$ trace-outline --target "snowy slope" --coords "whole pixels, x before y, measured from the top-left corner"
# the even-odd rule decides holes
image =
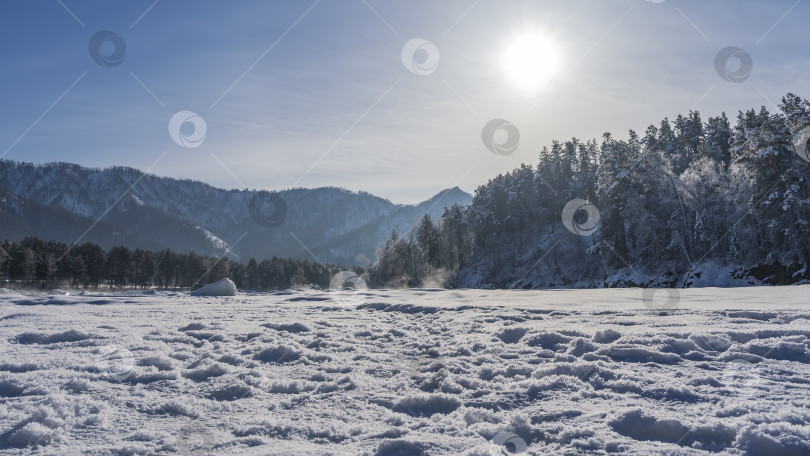
[[[0,295],[0,454],[207,454],[504,454],[508,447],[529,454],[808,454],[810,438],[810,312],[807,301],[810,286],[670,290],[675,310],[648,311],[650,292],[637,289],[525,291],[454,290],[371,291],[354,294],[310,290],[206,299],[173,293],[66,296],[24,296],[10,292]]]

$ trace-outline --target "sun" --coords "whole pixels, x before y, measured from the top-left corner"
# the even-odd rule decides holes
[[[509,81],[515,88],[528,92],[535,92],[546,88],[558,73],[561,60],[560,47],[552,38],[539,32],[526,32],[515,37],[507,43],[502,54],[501,67]]]

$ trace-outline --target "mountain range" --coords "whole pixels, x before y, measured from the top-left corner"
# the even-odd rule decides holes
[[[364,192],[355,193],[341,188],[328,187],[311,189],[299,188],[276,192],[220,189],[197,181],[161,177],[125,167],[98,169],[67,163],[34,164],[0,160],[0,239],[19,240],[26,236],[72,243],[94,242],[106,248],[118,245],[153,250],[168,248],[182,252],[194,251],[206,255],[227,255],[235,259],[280,257],[303,258],[328,263],[355,265],[375,261],[378,247],[395,231],[406,236],[416,222],[426,214],[437,220],[447,207],[457,204],[464,206],[471,204],[472,196],[456,187],[441,192],[420,204],[404,206]]]

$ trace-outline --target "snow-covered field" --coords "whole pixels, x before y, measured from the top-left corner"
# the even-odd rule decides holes
[[[309,290],[229,297],[194,297],[179,293],[66,296],[0,295],[0,454],[360,454],[377,455],[460,454],[479,455],[521,452],[528,454],[693,454],[810,455],[810,286],[680,289],[673,311],[648,311],[640,289],[519,291],[457,290],[370,291],[354,295]]]

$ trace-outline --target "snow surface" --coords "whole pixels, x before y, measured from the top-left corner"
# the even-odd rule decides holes
[[[230,296],[236,296],[238,293],[237,288],[233,281],[227,278],[224,278],[216,282],[206,285],[190,293],[190,295],[195,296],[223,297]]]
[[[352,298],[336,300],[332,291],[304,290],[208,299],[170,292],[99,294],[61,296],[3,294],[0,298],[0,454],[361,454],[376,455],[425,454],[507,455],[507,448],[529,454],[728,454],[807,455],[810,438],[810,286],[679,289],[675,310],[649,311],[640,289],[523,291],[458,290],[346,291]]]

